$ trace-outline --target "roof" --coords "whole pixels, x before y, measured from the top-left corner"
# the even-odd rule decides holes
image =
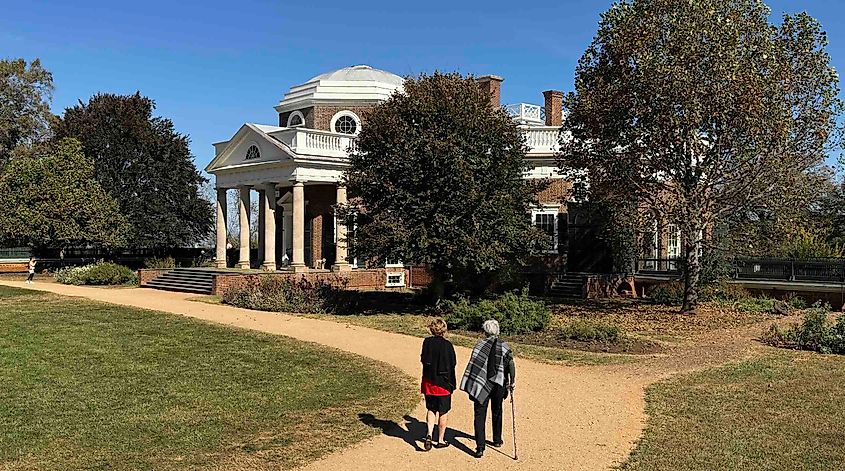
[[[331,104],[369,104],[384,101],[397,90],[401,90],[404,82],[403,78],[390,72],[373,68],[367,65],[355,65],[317,75],[303,84],[294,86],[287,92],[275,109],[279,112],[291,111],[308,107],[318,103]]]
[[[393,73],[378,69],[373,68],[367,65],[356,65],[321,74],[310,79],[307,83],[318,81],[367,81],[380,82],[397,86],[402,86],[404,79]]]

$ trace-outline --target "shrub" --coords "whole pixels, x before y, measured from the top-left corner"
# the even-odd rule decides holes
[[[313,313],[332,312],[342,304],[342,289],[336,288],[325,282],[321,281],[314,283],[307,281],[304,277],[298,280],[269,275],[260,277],[258,283],[252,283],[245,281],[226,290],[221,297],[222,302],[239,307],[258,310],[276,312]]]
[[[473,303],[465,298],[461,298],[456,301],[445,301],[443,307],[446,312],[446,319],[450,329],[457,329],[479,331],[483,322],[489,319],[494,319],[499,322],[501,333],[505,335],[512,335],[540,331],[548,327],[551,316],[550,312],[544,302],[532,300],[528,295],[528,291],[524,288],[520,293],[509,292],[495,299],[486,299]]]
[[[831,324],[828,320],[829,309],[822,305],[808,310],[803,321],[790,327],[785,331],[773,325],[761,338],[763,342],[776,347],[789,348],[817,351],[823,353],[832,353],[845,354],[845,314],[839,316],[835,323]]]
[[[784,300],[794,309],[799,310],[803,310],[807,308],[807,304],[806,300],[798,296],[791,292]]]
[[[763,296],[759,297],[749,297],[735,301],[731,304],[738,310],[748,312],[774,312],[776,300]]]
[[[600,322],[585,320],[576,320],[559,330],[556,337],[566,340],[576,340],[588,342],[598,342],[615,343],[622,339],[622,330],[617,326]]]
[[[166,257],[162,258],[155,257],[144,260],[144,266],[149,269],[166,269],[175,268],[176,266],[175,259],[171,256]]]
[[[678,305],[683,302],[684,286],[681,282],[672,282],[670,283],[662,284],[655,287],[651,292],[651,297],[654,302],[658,304],[671,305]]]
[[[737,301],[746,299],[752,297],[750,293],[746,289],[739,285],[722,281],[718,283],[713,283],[705,285],[701,288],[700,296],[703,300],[712,301]]]
[[[85,266],[77,267],[71,267],[59,270],[55,276],[58,282],[65,284],[80,285],[125,285],[137,283],[137,277],[134,271],[124,266],[109,262],[97,262],[97,263]]]

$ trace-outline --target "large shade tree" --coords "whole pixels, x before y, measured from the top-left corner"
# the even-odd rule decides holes
[[[177,132],[171,120],[153,116],[154,101],[137,93],[132,95],[97,94],[88,101],[67,109],[55,128],[56,138],[73,137],[82,141],[85,155],[94,160],[97,180],[118,202],[122,213],[127,216],[132,226],[129,245],[142,247],[167,247],[191,245],[203,239],[211,229],[213,218],[212,205],[202,194],[202,185],[205,181],[196,168],[190,150],[188,137]]]
[[[737,214],[772,211],[806,202],[804,179],[820,170],[831,147],[839,144],[840,131],[835,124],[842,105],[838,97],[838,78],[826,51],[827,39],[818,22],[806,14],[786,15],[779,26],[769,23],[770,9],[760,0],[619,0],[602,17],[597,34],[577,66],[575,91],[566,98],[568,117],[563,127],[561,165],[566,172],[588,175],[592,198],[612,204],[633,200],[644,213],[657,214],[680,228],[685,286],[683,311],[692,312],[696,308],[702,240],[716,221]]]
[[[542,244],[543,237],[530,223],[529,211],[537,184],[524,180],[526,146],[523,135],[503,109],[491,106],[491,98],[473,79],[454,74],[436,73],[405,81],[403,93],[397,93],[368,113],[346,176],[350,197],[358,198],[361,208],[351,250],[359,259],[381,263],[398,260],[429,265],[435,275],[435,297],[441,296],[442,281],[451,276],[470,289],[481,290],[496,272],[525,258]]]
[[[41,247],[60,247],[87,244],[94,244],[106,246],[120,246],[125,243],[129,228],[128,220],[120,213],[117,203],[100,185],[95,178],[94,163],[83,155],[81,144],[73,139],[66,139],[47,145],[37,146],[27,155],[12,160],[0,172],[0,237],[0,243]]]
[[[42,139],[47,132],[51,117],[50,109],[53,87],[52,74],[42,67],[39,58],[28,64],[24,59],[0,59],[0,165],[8,161],[18,146],[29,146]]]

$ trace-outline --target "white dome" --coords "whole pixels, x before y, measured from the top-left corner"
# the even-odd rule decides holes
[[[399,86],[404,82],[403,78],[393,73],[378,69],[375,69],[367,65],[355,65],[322,74],[314,77],[308,81],[308,83],[316,81],[363,81],[380,82]]]
[[[398,90],[402,90],[404,79],[398,75],[364,65],[356,65],[318,75],[303,84],[292,87],[275,108],[280,113],[304,108],[322,103],[333,104],[370,104],[386,100],[392,94]]]

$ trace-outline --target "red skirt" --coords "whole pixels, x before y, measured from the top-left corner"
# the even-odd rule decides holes
[[[428,396],[449,396],[451,393],[447,390],[431,382],[425,378],[422,378],[421,389],[421,393]]]

